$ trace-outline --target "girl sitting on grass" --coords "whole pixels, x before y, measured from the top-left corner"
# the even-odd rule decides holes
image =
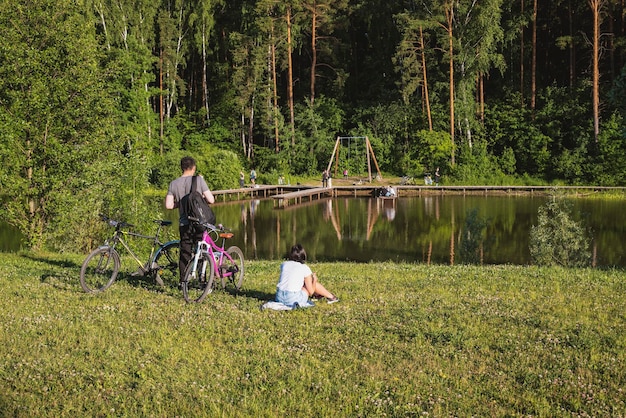
[[[340,301],[337,297],[326,289],[319,281],[316,274],[310,268],[306,263],[306,252],[301,244],[297,244],[292,247],[287,260],[281,263],[280,276],[275,297],[276,301],[290,306],[297,304],[301,307],[310,306],[309,298],[314,296],[326,298],[328,304]]]

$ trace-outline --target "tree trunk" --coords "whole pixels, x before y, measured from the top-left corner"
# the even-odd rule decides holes
[[[450,123],[450,133],[452,146],[451,157],[451,165],[455,166],[455,123],[454,100],[455,94],[454,81],[454,77],[453,32],[453,5],[449,3],[449,8],[446,9],[447,27],[449,46],[449,88],[450,96],[449,101]]]
[[[600,14],[606,0],[587,0],[592,10],[593,22],[593,46],[592,65],[593,63],[592,82],[593,89],[592,96],[593,112],[594,134],[594,138],[596,143],[598,142],[599,132],[599,80],[600,76],[599,71],[599,49],[600,27],[601,19]]]
[[[315,85],[316,63],[317,59],[316,38],[317,13],[315,9],[315,2],[312,8],[311,43],[312,62],[311,65],[310,90],[310,102],[313,106],[315,95]]]
[[[522,24],[520,28],[520,48],[519,71],[519,77],[520,83],[519,87],[521,102],[522,107],[524,107],[524,24]],[[524,16],[524,0],[521,0],[520,16]]]
[[[533,12],[532,35],[532,53],[531,76],[531,110],[534,116],[534,112],[536,104],[536,76],[537,54],[537,16],[538,0],[534,0]]]
[[[484,76],[482,73],[478,75],[478,92],[479,98],[478,96],[479,108],[479,120],[484,124],[485,114],[485,110],[484,87]]]
[[[608,20],[609,29],[608,44],[610,63],[610,71],[611,81],[614,81],[616,76],[615,67],[615,32],[613,14],[611,13]]]
[[[288,61],[288,102],[290,114],[291,140],[291,144],[295,146],[295,115],[294,108],[293,85],[293,74],[292,51],[291,22],[291,8],[287,8],[287,43],[288,49],[287,53]]]
[[[571,4],[571,0],[570,0],[568,4],[569,24],[569,33],[571,41],[569,43],[569,57],[570,61],[569,70],[569,80],[570,88],[574,89],[575,79],[575,67],[576,69],[575,60],[575,51],[573,39],[574,39],[573,20],[573,13]]]
[[[32,153],[33,151],[30,138],[30,134],[27,134],[26,145],[25,150],[26,148],[26,158],[27,164],[26,173],[26,177],[29,185],[33,185],[33,172]],[[33,219],[35,214],[35,202],[32,196],[28,196],[28,201],[29,215],[30,219]]]
[[[162,48],[160,52],[159,63],[159,108],[160,130],[160,155],[163,156],[164,154],[164,123],[163,88],[163,51]]]
[[[254,159],[253,141],[254,123],[255,94],[254,96],[254,92],[251,99],[249,114],[248,129],[248,157],[250,160]],[[255,82],[256,85],[256,79]]]
[[[206,31],[206,25],[207,24],[203,23],[202,32],[202,82],[203,96],[202,98],[206,114],[206,121],[208,126],[210,124],[209,101],[209,97],[207,75],[207,59],[206,46],[207,42],[206,40],[207,36]]]
[[[245,109],[242,109],[241,114],[240,120],[241,126],[240,130],[241,134],[241,138],[242,148],[243,153],[249,160],[250,156],[248,152],[248,146],[245,131]]]
[[[421,24],[419,29],[420,37],[420,44],[422,65],[423,79],[423,83],[424,99],[426,107],[427,116],[429,127],[429,131],[433,130],[432,118],[431,113],[429,96],[428,87],[427,76],[427,72],[424,41],[422,27]]]
[[[272,69],[273,93],[273,113],[272,111],[274,125],[275,143],[275,152],[279,153],[279,136],[278,113],[278,100],[277,85],[276,62],[276,55],[274,39],[273,38],[271,47]]]
[[[106,23],[104,15],[104,8],[101,2],[98,4],[94,4],[94,8],[98,13],[99,14],[102,26],[104,37],[106,41],[106,49],[110,51],[111,50],[111,46],[110,42]]]

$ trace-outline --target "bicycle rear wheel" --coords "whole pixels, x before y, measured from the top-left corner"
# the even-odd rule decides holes
[[[103,246],[96,249],[89,254],[82,265],[80,273],[80,284],[84,291],[90,293],[95,293],[103,291],[110,287],[115,280],[120,268],[120,261],[119,254],[111,247],[107,246]]]
[[[199,258],[194,270],[194,258],[191,259],[186,268],[184,278],[181,284],[184,298],[188,303],[201,303],[207,295],[212,292],[214,279],[214,266],[215,262],[209,254],[202,253]]]
[[[242,250],[236,246],[231,246],[226,251],[232,259],[232,261],[226,257],[223,257],[222,263],[219,269],[222,288],[225,289],[231,285],[236,290],[240,290],[243,284],[244,272],[244,258]]]
[[[163,246],[155,256],[152,266],[154,276],[158,285],[163,286],[168,286],[173,287],[180,281],[179,270],[179,251],[180,245],[179,241],[171,241]]]

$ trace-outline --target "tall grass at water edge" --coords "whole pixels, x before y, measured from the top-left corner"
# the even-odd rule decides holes
[[[83,294],[77,280],[82,258],[58,255],[1,254],[0,267],[0,416],[32,417],[105,416],[178,417],[387,416],[626,416],[626,284],[623,270],[541,268],[517,266],[430,266],[418,264],[373,263],[369,264],[337,263],[311,264],[323,282],[342,299],[331,306],[319,300],[314,308],[283,312],[259,310],[262,303],[273,297],[279,262],[248,261],[244,291],[236,295],[216,290],[201,304],[186,304],[176,289],[162,289],[126,276],[101,295]]]

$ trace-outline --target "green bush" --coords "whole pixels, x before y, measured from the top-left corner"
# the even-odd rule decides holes
[[[203,152],[197,157],[197,173],[203,175],[211,190],[218,190],[238,188],[239,173],[244,169],[236,153],[229,151],[216,149],[208,145],[203,148]]]
[[[460,256],[462,261],[466,264],[479,264],[481,261],[481,249],[484,243],[484,233],[487,225],[487,221],[479,216],[478,209],[475,208],[468,211],[465,222],[465,226],[461,235],[460,248]]]
[[[150,169],[150,184],[155,187],[161,189],[167,189],[170,182],[181,175],[180,161],[182,157],[192,154],[183,150],[178,150],[174,151],[170,151],[161,156],[158,155],[154,157]]]
[[[538,225],[531,227],[530,238],[530,251],[533,262],[538,265],[543,266],[561,265],[567,267],[581,267],[589,265],[590,260],[589,243],[586,232],[583,226],[572,218],[570,208],[565,201],[552,198],[547,204],[540,207],[538,211]]]

